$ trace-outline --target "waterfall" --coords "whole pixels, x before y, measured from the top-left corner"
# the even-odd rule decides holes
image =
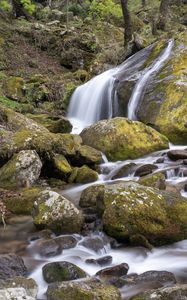
[[[82,129],[102,119],[108,119],[118,115],[118,103],[116,87],[119,81],[133,77],[143,65],[150,53],[154,45],[151,45],[132,56],[123,63],[117,67],[107,71],[91,79],[91,80],[80,86],[76,89],[71,98],[68,113],[68,117],[73,125],[73,129],[72,133],[80,133]],[[147,81],[153,74],[159,71],[163,64],[168,58],[171,52],[173,45],[173,40],[170,40],[167,46],[156,61],[154,61],[152,65],[144,70],[143,71],[132,93],[128,107],[128,119],[136,119],[136,109]]]
[[[132,120],[137,120],[136,113],[138,106],[139,102],[141,99],[142,94],[145,88],[147,82],[151,76],[160,70],[164,63],[169,57],[171,53],[174,43],[174,41],[173,40],[169,40],[167,47],[165,48],[157,60],[153,62],[153,64],[149,67],[145,69],[142,75],[139,79],[133,91],[130,99],[128,105],[128,118]]]

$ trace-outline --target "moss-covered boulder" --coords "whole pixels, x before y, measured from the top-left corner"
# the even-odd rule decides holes
[[[54,262],[46,264],[42,269],[43,275],[46,282],[49,283],[57,282],[74,280],[82,278],[85,278],[87,275],[82,269],[75,265],[69,262],[63,261],[61,262]]]
[[[187,35],[186,31],[178,35],[172,54],[167,62],[159,72],[148,85],[140,106],[138,110],[138,119],[147,124],[151,124],[170,139],[171,142],[178,144],[183,144],[187,143],[187,86],[186,82],[187,62]]]
[[[104,211],[102,216],[104,228],[107,234],[122,241],[128,241],[135,235],[139,234],[145,237],[152,245],[161,245],[181,240],[187,238],[187,220],[186,216],[187,210],[187,204],[185,199],[180,194],[167,192],[150,187],[143,186],[134,182],[129,182],[125,183],[115,184],[105,186],[103,201],[100,200],[100,212]]]
[[[27,114],[27,116],[48,129],[50,132],[57,133],[70,133],[72,129],[72,126],[68,119],[67,119],[64,117],[54,116],[46,114],[36,114],[38,115],[31,114]]]
[[[98,180],[98,173],[95,171],[89,168],[89,167],[85,165],[80,168],[77,167],[73,169],[71,176],[69,178],[69,183],[74,183],[72,182],[79,183],[88,183],[93,182]]]
[[[65,155],[57,154],[53,157],[53,160],[54,170],[57,174],[57,175],[61,176],[63,178],[71,174],[72,170],[72,168],[68,161],[67,160],[64,156]]]
[[[118,289],[111,285],[107,285],[96,280],[88,280],[90,281],[71,282],[54,284],[50,285],[47,291],[47,300],[59,300],[63,299],[70,300],[98,300],[96,299],[103,300],[121,300],[120,291],[119,293]]]
[[[93,166],[93,165],[101,163],[102,159],[102,153],[99,151],[89,146],[85,145],[80,145],[82,146],[78,149],[77,154],[73,161],[74,165],[79,166],[84,165],[84,164]]]
[[[14,100],[21,101],[24,99],[24,95],[25,83],[22,77],[17,77],[11,76],[13,77],[9,77],[5,80],[4,87],[3,86],[6,96],[9,98]]]
[[[94,185],[86,188],[81,194],[79,205],[80,207],[85,208],[92,207],[96,207],[97,203],[99,203],[101,198],[101,200],[103,199],[105,186],[100,184],[98,185]]]
[[[152,128],[147,126],[142,123],[135,121],[131,121],[125,118],[118,117],[113,119],[100,121],[93,125],[87,128],[82,131],[81,136],[83,140],[83,143],[93,147],[105,153],[109,159],[114,161],[118,160],[133,159],[154,151],[164,149],[168,147],[168,141],[166,137],[160,134]]]
[[[143,177],[139,179],[138,183],[142,185],[146,185],[145,186],[157,188],[161,190],[165,190],[166,186],[165,179],[165,175],[163,173],[159,172],[157,173],[145,176],[143,176]]]
[[[38,287],[35,281],[31,278],[27,278],[20,276],[19,276],[11,279],[9,279],[0,283],[0,297],[2,297],[3,294],[6,295],[7,298],[2,298],[2,299],[6,300],[10,299],[6,293],[6,292],[10,293],[10,294],[12,297],[14,293],[14,298],[17,294],[17,297],[21,297],[20,291],[21,291],[23,299],[26,299],[31,300],[36,298],[37,297]],[[25,293],[28,298],[24,298],[25,295]],[[11,295],[11,292],[13,292],[13,294]],[[4,290],[4,293],[1,291]],[[34,298],[29,298],[32,297]]]
[[[43,190],[39,195],[34,204],[34,209],[32,213],[34,222],[35,225],[40,228],[48,228],[52,230],[57,233],[80,233],[83,222],[83,217],[81,212],[68,200],[59,194],[53,191],[47,190]]]
[[[1,199],[10,213],[17,214],[30,215],[32,211],[34,204],[35,199],[37,198],[42,189],[43,188],[36,187],[33,187],[29,188],[25,188],[17,191],[13,191],[2,189],[0,189]]]
[[[7,162],[0,170],[0,179],[1,177],[0,186],[3,187],[20,187],[29,186],[31,185],[39,178],[42,166],[42,163],[36,151],[32,150],[23,150],[13,156],[12,159]]]

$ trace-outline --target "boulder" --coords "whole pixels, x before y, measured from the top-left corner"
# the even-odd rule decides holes
[[[137,167],[135,172],[134,176],[138,176],[140,177],[145,176],[149,174],[150,174],[157,169],[158,169],[158,167],[152,164],[147,164]]]
[[[69,262],[63,261],[59,261],[61,262],[54,262],[46,264],[42,269],[43,275],[44,278],[47,283],[59,282],[64,281],[77,280],[75,279],[85,278],[87,275],[82,269],[75,265]]]
[[[104,187],[104,185],[94,185],[86,188],[81,194],[80,200],[79,202],[79,206],[83,208],[94,207],[96,207],[97,202],[99,202],[99,198],[103,199]]]
[[[167,300],[179,300],[186,299],[187,297],[187,285],[185,284],[177,284],[170,287],[164,287],[157,289],[145,292],[131,298],[133,300],[151,300],[153,299],[158,300],[162,299]]]
[[[102,250],[103,250],[104,246],[106,246],[106,241],[104,241],[102,237],[96,236],[92,236],[94,237],[85,237],[84,240],[79,243],[79,245],[81,245],[96,252],[98,252]]]
[[[145,125],[137,121],[131,121],[125,118],[118,117],[113,119],[100,121],[83,130],[81,134],[82,139],[84,144],[88,145],[97,149],[105,153],[108,159],[114,161],[118,160],[133,159],[154,151],[168,148],[168,142],[167,138],[162,135],[152,128]]]
[[[42,255],[40,256],[51,257],[58,255],[62,253],[62,249],[60,245],[60,244],[57,243],[55,239],[43,239],[36,242],[35,247],[37,254]]]
[[[171,150],[167,152],[167,154],[168,158],[172,160],[172,161],[176,161],[182,159],[187,159],[187,149],[183,150]]]
[[[85,164],[93,166],[92,165],[101,163],[102,159],[102,153],[99,151],[91,147],[86,145],[83,145],[78,149],[77,154],[73,160],[72,161],[75,166],[79,166],[79,167]]]
[[[97,276],[106,277],[104,276],[111,277],[120,277],[126,275],[129,269],[129,268],[128,264],[124,263],[122,263],[122,264],[111,267],[106,268],[101,270],[96,273]]]
[[[91,280],[75,282],[66,282],[55,284],[50,285],[47,291],[47,300],[59,300],[63,299],[70,300],[76,300],[80,299],[89,300],[121,300],[120,291],[119,293],[118,289],[111,285],[107,285],[98,281],[99,280],[95,280]]]
[[[79,233],[81,229],[83,222],[83,217],[81,212],[68,200],[59,194],[53,191],[47,190],[43,190],[39,195],[34,204],[33,217],[34,223],[37,227],[44,228],[48,228],[52,230],[57,233]]]
[[[13,156],[12,159],[7,162],[0,170],[0,176],[1,180],[0,185],[2,187],[10,187],[8,186],[14,187],[12,186],[19,187],[30,186],[37,181],[38,177],[39,178],[42,166],[42,163],[36,151],[32,150],[23,150]]]
[[[4,255],[0,255],[0,280],[5,280],[18,276],[26,276],[27,274],[27,269],[22,258],[21,257],[14,254],[6,254]]]
[[[56,243],[60,245],[61,249],[68,249],[73,248],[75,247],[77,243],[77,239],[75,237],[68,235],[64,236],[57,237],[54,239]]]
[[[125,182],[127,183],[122,183],[107,185],[105,187],[104,195],[98,206],[99,212],[104,214],[102,215],[104,229],[107,234],[121,241],[128,241],[135,235],[143,235],[151,245],[162,245],[185,239],[187,236],[187,220],[186,216],[187,206],[186,199],[182,197],[179,193],[172,193],[164,191],[160,191],[157,189],[150,187],[143,186],[134,182]]]
[[[11,279],[9,279],[5,281],[0,283],[0,300],[3,293],[4,294],[6,288],[6,290],[11,296],[11,292],[16,295],[18,291],[26,295],[27,298],[25,298],[22,296],[23,298],[14,298],[16,299],[30,299],[28,300],[36,299],[38,290],[38,287],[35,281],[31,278],[27,278],[19,276],[20,277],[15,277]],[[5,298],[9,296],[7,294],[4,299],[3,297],[4,300],[10,300],[13,298]]]
[[[68,183],[74,183],[72,182],[79,183],[88,183],[93,182],[98,180],[98,173],[95,171],[89,168],[89,167],[85,165],[80,168],[74,168],[68,181],[70,182]]]
[[[64,156],[65,155],[59,154],[57,154],[53,156],[53,162],[54,172],[59,176],[62,178],[65,178],[70,175],[72,171],[72,167],[71,166],[67,160]]]
[[[97,259],[86,259],[85,263],[86,261],[86,263],[95,265],[104,266],[108,265],[112,263],[112,256],[108,255],[106,256],[104,256]]]
[[[172,54],[169,59],[160,70],[152,79],[149,83],[139,106],[137,116],[139,120],[147,124],[151,124],[155,128],[156,128],[163,134],[167,136],[172,143],[179,144],[187,144],[187,94],[186,75],[187,63],[186,59],[187,51],[187,33],[185,31],[176,35],[176,42],[173,49]],[[150,58],[151,61],[157,57],[165,46],[165,41],[161,40],[153,51],[153,54]]]
[[[72,129],[72,126],[69,120],[64,117],[60,116],[53,116],[46,114],[36,114],[38,115],[31,114],[27,114],[27,117],[31,119],[40,124],[49,130],[50,132],[55,133],[70,133]]]
[[[156,172],[158,173],[148,175],[146,176],[141,177],[138,182],[140,184],[146,186],[157,188],[161,190],[165,190],[166,188],[165,175],[163,173],[159,172]]]
[[[128,163],[126,164],[120,168],[112,178],[113,180],[128,176],[129,175],[133,173],[134,173],[134,172],[136,168],[136,164],[134,163]]]

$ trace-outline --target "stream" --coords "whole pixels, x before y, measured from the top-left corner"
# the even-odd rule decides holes
[[[94,232],[89,235],[93,238],[97,237],[103,242],[103,247],[95,251],[81,244],[88,236],[73,235],[77,241],[77,245],[73,248],[65,250],[59,255],[47,258],[37,253],[37,246],[38,240],[30,241],[29,245],[23,253],[24,260],[30,271],[29,277],[35,279],[39,286],[38,299],[45,299],[45,293],[47,288],[47,284],[44,280],[42,274],[42,268],[47,262],[62,261],[66,261],[71,262],[82,268],[89,275],[94,275],[103,267],[86,263],[86,259],[94,258],[95,259],[108,255],[112,256],[112,262],[110,266],[116,265],[122,263],[127,263],[129,266],[128,274],[141,273],[152,270],[165,271],[170,271],[174,273],[178,282],[183,282],[187,283],[187,240],[181,241],[172,245],[156,248],[149,250],[142,247],[131,247],[119,244],[117,248],[112,248],[102,232]],[[72,133],[80,133],[82,129],[96,122],[101,119],[114,117],[116,108],[114,104],[116,97],[115,86],[117,74],[127,72],[135,60],[138,64],[141,56],[141,50],[138,56],[134,55],[121,65],[111,70],[102,73],[83,85],[77,88],[72,97],[69,109],[68,116],[73,125],[73,129]],[[166,183],[175,187],[179,190],[183,196],[187,198],[187,193],[183,189],[183,182],[187,182],[187,172],[183,172],[186,168],[182,160],[174,162],[169,159],[166,154],[168,150],[159,151],[134,160],[111,162],[103,155],[103,161],[100,167],[99,181],[90,184],[76,185],[62,191],[63,195],[78,205],[81,193],[84,189],[92,184],[116,182],[117,181],[139,180],[133,171],[121,178],[113,179],[121,167],[132,162],[139,166],[147,164],[154,164],[157,168],[154,173],[162,171],[166,176]],[[131,119],[136,119],[136,110],[147,82],[162,66],[167,60],[171,53],[174,41],[170,40],[158,59],[149,67],[143,71],[135,86],[130,99],[128,109],[128,117]],[[132,295],[136,294],[144,288],[141,284],[132,288],[128,287],[122,288],[121,292],[123,299],[129,299]],[[15,238],[12,233],[11,239],[19,240],[18,233],[21,229],[13,224],[9,227],[15,229]],[[170,149],[186,149],[187,146],[178,146],[170,144]],[[165,158],[163,162],[158,162],[158,158]],[[27,233],[21,238],[26,241]],[[29,220],[26,220],[30,227],[32,226]],[[2,236],[2,228],[0,232]]]

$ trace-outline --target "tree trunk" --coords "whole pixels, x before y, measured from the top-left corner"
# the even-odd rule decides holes
[[[124,22],[125,31],[124,36],[124,43],[125,45],[130,41],[132,40],[132,34],[133,32],[132,27],[132,23],[130,13],[128,9],[128,0],[121,0],[121,5],[123,14]]]
[[[169,0],[161,0],[160,9],[160,13],[158,25],[158,27],[157,25],[158,29],[165,31],[167,22],[168,15],[170,2]]]

